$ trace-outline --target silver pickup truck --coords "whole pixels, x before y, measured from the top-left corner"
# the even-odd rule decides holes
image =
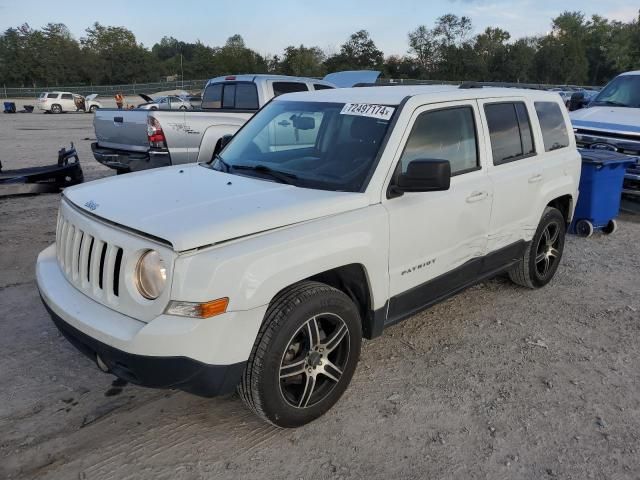
[[[92,151],[97,161],[121,173],[199,161],[203,155],[209,160],[217,142],[225,135],[233,134],[258,110],[276,96],[292,92],[328,89],[375,81],[379,72],[364,71],[360,72],[341,72],[329,75],[323,80],[309,78],[272,75],[234,75],[214,78],[208,81],[203,91],[201,109],[184,111],[134,109],[130,110],[100,109],[95,113],[94,120],[96,142],[92,143]],[[204,150],[200,154],[201,143]]]

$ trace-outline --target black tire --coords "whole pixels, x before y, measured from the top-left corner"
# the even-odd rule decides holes
[[[516,284],[534,289],[543,287],[553,278],[561,260],[565,242],[566,224],[564,217],[557,208],[547,207],[544,212],[535,234],[526,252],[518,264],[509,271],[509,277]]]
[[[615,219],[611,219],[607,224],[606,226],[602,228],[602,232],[605,234],[609,235],[614,233],[617,229],[617,223]]]
[[[348,296],[336,289],[320,282],[304,281],[285,290],[274,298],[266,313],[238,388],[238,393],[248,408],[264,420],[282,428],[299,427],[320,417],[337,402],[348,386],[354,373],[359,359],[362,337],[361,320],[357,308]],[[322,354],[323,348],[314,350],[293,342],[308,332],[313,337],[310,325],[317,320],[321,328],[314,329],[318,339],[317,345],[326,345],[329,352]],[[328,319],[336,319],[336,328],[332,331],[322,323],[324,315]],[[343,367],[340,375],[328,368],[337,365]],[[322,343],[333,338],[339,338],[333,347],[328,347],[332,342]],[[314,379],[309,395],[307,394],[312,374]],[[337,378],[331,379],[325,371],[335,374]],[[303,370],[294,375],[292,367]],[[295,391],[300,392],[300,403],[295,396]],[[338,332],[338,324],[347,331]],[[308,404],[302,405],[306,397]],[[293,372],[283,375],[283,371]],[[294,346],[299,345],[297,352]],[[319,368],[316,374],[315,365]]]
[[[592,223],[588,220],[583,220],[576,221],[575,230],[577,235],[586,238],[591,237],[594,232],[594,227]]]
[[[51,107],[51,113],[58,114],[62,113],[62,109],[61,105],[57,104],[53,104]]]
[[[187,107],[183,105],[184,106],[180,106],[179,109],[180,110],[187,110]]]
[[[154,106],[153,106],[149,108],[151,109],[149,110],[155,110],[153,111],[158,110],[158,108]]]
[[[92,105],[89,109],[89,113],[96,113],[94,112],[98,109],[97,105]]]

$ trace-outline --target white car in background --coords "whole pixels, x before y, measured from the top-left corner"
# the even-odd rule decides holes
[[[191,110],[194,108],[188,98],[175,95],[162,96],[155,99],[143,94],[139,95],[148,103],[140,104],[137,108],[149,110]]]
[[[45,112],[56,113],[84,111],[85,112],[92,113],[102,107],[101,103],[95,100],[98,94],[92,94],[85,97],[81,95],[68,92],[53,91],[55,92],[45,92],[41,93],[36,102],[37,108]]]

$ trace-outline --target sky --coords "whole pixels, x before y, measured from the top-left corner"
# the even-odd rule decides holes
[[[262,54],[280,54],[288,45],[318,46],[330,54],[335,53],[350,34],[361,29],[368,30],[376,44],[387,55],[401,55],[407,52],[407,33],[422,24],[431,27],[439,16],[448,13],[470,16],[474,27],[474,33],[479,33],[489,26],[502,28],[510,32],[513,38],[548,33],[551,19],[566,10],[580,10],[588,16],[596,13],[613,20],[629,21],[637,17],[640,5],[633,0],[359,0],[296,1],[292,0],[173,0],[155,0],[151,2],[136,0],[113,0],[97,2],[89,0],[0,0],[0,31],[26,23],[36,29],[50,22],[64,22],[76,38],[82,37],[85,29],[96,21],[106,25],[124,26],[134,32],[138,41],[150,47],[164,36],[171,36],[186,42],[200,41],[211,46],[223,45],[229,36],[240,33],[248,46]]]

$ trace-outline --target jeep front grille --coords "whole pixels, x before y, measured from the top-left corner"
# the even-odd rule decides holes
[[[56,232],[56,251],[59,266],[66,277],[72,284],[90,296],[104,300],[109,304],[117,305],[119,294],[121,278],[121,268],[123,257],[123,249],[115,244],[108,243],[82,230],[59,214]]]

